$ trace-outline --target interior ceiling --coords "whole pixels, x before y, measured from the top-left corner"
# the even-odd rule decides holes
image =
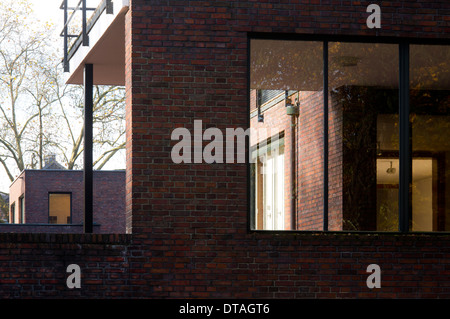
[[[450,148],[450,140],[449,117],[445,115],[415,115],[411,133],[412,135],[412,141],[413,151],[440,152],[447,152]],[[398,151],[399,143],[398,115],[382,114],[377,114],[377,141],[379,144],[379,148],[384,151]]]
[[[317,91],[322,90],[323,82],[323,63],[322,42],[310,41],[261,40],[251,40],[251,72],[250,77],[252,89],[272,89],[310,91]],[[394,88],[398,88],[399,74],[398,44],[334,42],[329,42],[329,88],[336,88],[343,85],[376,86]],[[410,45],[410,84],[412,89],[420,84],[421,88],[434,89],[450,89],[450,47],[434,45]]]
[[[399,160],[395,158],[390,159],[377,159],[377,184],[399,184]],[[433,166],[433,158],[414,158],[412,162],[412,172],[413,182],[422,180],[428,178],[432,178]],[[391,162],[394,169],[394,173],[388,173],[387,170],[391,168]]]
[[[421,151],[427,153],[442,153],[446,152],[450,149],[449,126],[448,116],[424,115],[416,115],[414,121],[412,132],[412,139],[413,151]],[[377,140],[379,144],[380,150],[385,150],[398,151],[399,134],[398,125],[398,116],[386,114],[379,114],[377,118]],[[377,158],[377,180],[379,184],[398,184],[399,178],[399,162],[398,158]],[[412,166],[413,176],[413,180],[416,181],[427,178],[431,178],[432,174],[432,167],[433,163],[432,158],[413,157]],[[386,171],[389,167],[392,161],[392,167],[396,169],[395,173],[389,175]]]

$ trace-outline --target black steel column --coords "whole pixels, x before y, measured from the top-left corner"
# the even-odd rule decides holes
[[[67,24],[68,16],[68,0],[64,0],[63,4],[64,8],[64,31],[63,29],[64,37],[64,59],[63,63],[64,68],[64,72],[69,72],[68,52],[68,28]]]
[[[328,231],[328,147],[328,95],[328,42],[324,40],[323,47],[323,104],[324,102],[323,109],[323,140],[323,163],[324,167],[323,172],[324,176],[323,177],[323,231]]]
[[[84,233],[93,233],[93,164],[93,108],[93,64],[86,64],[84,70],[84,92],[85,96],[84,121],[84,171],[83,177],[84,191]]]
[[[410,111],[409,100],[409,43],[400,43],[399,48],[399,133],[399,145],[400,143],[399,153],[399,232],[409,232],[410,212],[411,210],[410,201],[411,167],[410,144],[410,130],[409,115]]]

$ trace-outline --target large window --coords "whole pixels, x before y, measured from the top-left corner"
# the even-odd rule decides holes
[[[450,231],[450,46],[431,44],[410,44],[389,39],[381,43],[358,42],[354,39],[328,41],[292,40],[255,38],[250,40],[250,154],[250,223],[253,230],[412,231]],[[283,135],[283,147],[278,149],[277,156],[272,157],[261,144],[270,145],[272,135]]]
[[[71,193],[49,193],[49,224],[71,224]]]

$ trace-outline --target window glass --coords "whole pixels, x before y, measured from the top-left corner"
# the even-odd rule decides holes
[[[450,114],[450,50],[448,46],[436,45],[409,45],[410,66],[409,87],[410,153],[404,155],[411,160],[406,170],[411,177],[411,184],[406,186],[409,191],[409,206],[402,209],[404,216],[399,216],[400,174],[399,89],[400,81],[407,81],[407,77],[399,78],[400,44],[378,43],[331,42],[297,41],[252,39],[250,45],[250,197],[250,221],[252,229],[273,230],[323,230],[324,215],[328,221],[327,229],[337,231],[399,231],[400,217],[409,219],[410,231],[450,231]],[[324,62],[328,70],[328,141],[328,190],[327,208],[323,206],[324,177],[323,76]],[[323,47],[328,47],[327,60],[323,61]]]
[[[329,71],[329,217],[329,230],[398,231],[399,153],[398,108],[398,85],[399,79],[398,44],[330,42],[328,55]]]
[[[71,194],[49,193],[49,223],[54,224],[71,224]]]
[[[251,44],[250,69],[250,103],[251,191],[251,224],[253,229],[264,230],[323,230],[323,164],[322,160],[323,148],[323,43],[311,41],[285,41],[252,39]]]
[[[284,230],[287,217],[285,213],[285,195],[284,197],[285,185],[284,180],[285,176],[284,153],[284,138],[279,138],[275,139],[271,138],[260,143],[253,150],[253,155],[256,160],[254,167],[254,180],[255,186],[254,190],[255,202],[255,228],[262,230]]]
[[[414,231],[450,231],[450,225],[450,93],[450,50],[449,46],[433,45],[410,45],[410,118],[412,137],[412,174],[411,203],[412,207],[410,229]]]

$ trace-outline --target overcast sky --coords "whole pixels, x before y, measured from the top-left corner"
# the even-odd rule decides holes
[[[62,26],[63,20],[63,10],[58,9],[63,0],[29,0],[34,5],[34,9],[39,18],[44,21],[50,21],[54,23]]]
[[[60,6],[63,0],[28,0],[34,5],[34,9],[36,13],[41,20],[46,21],[52,22],[61,27],[62,30],[63,24],[63,10],[60,9]],[[87,7],[97,7],[101,0],[87,0]],[[79,0],[68,0],[68,5],[73,7],[77,5]],[[88,14],[89,17],[89,11]]]

